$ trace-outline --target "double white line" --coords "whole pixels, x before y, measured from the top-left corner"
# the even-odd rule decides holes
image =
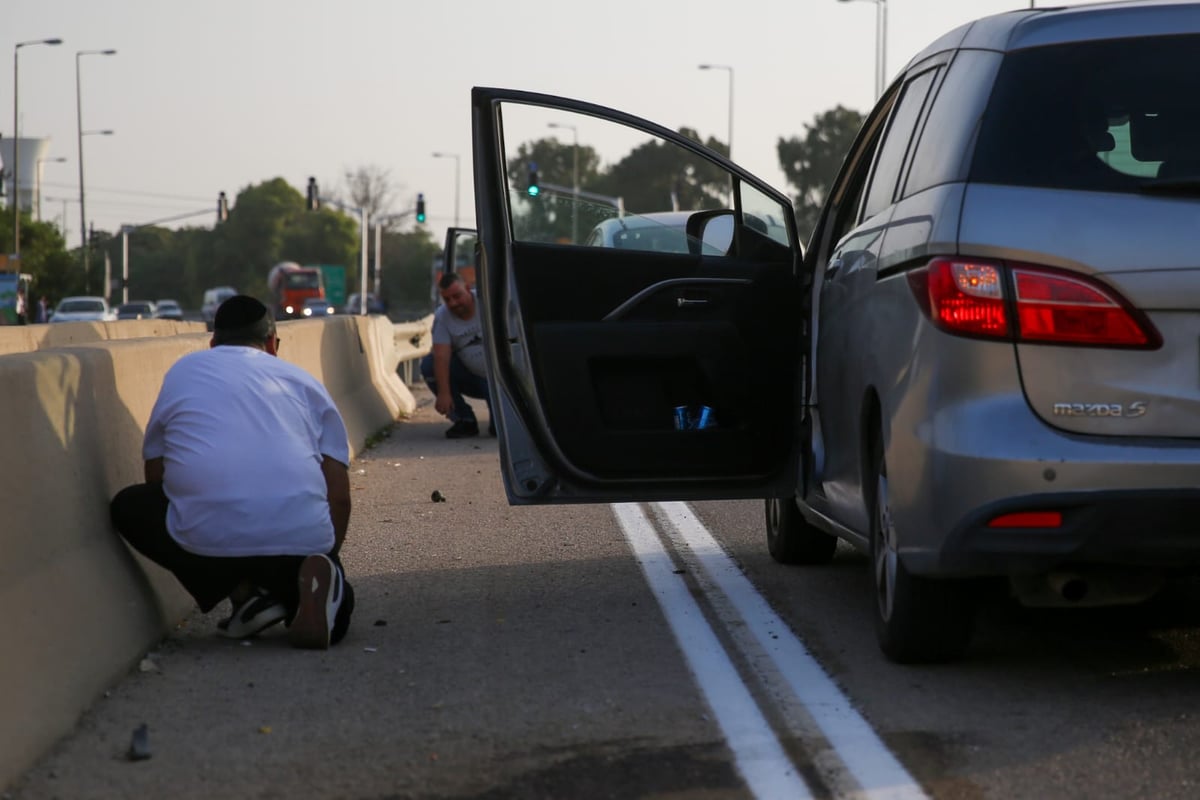
[[[805,739],[808,773],[819,775],[825,791],[836,797],[909,800],[927,797],[913,778],[903,768],[798,639],[771,608],[685,503],[659,503],[652,506],[670,546],[691,572],[718,620],[750,664],[763,664],[756,671],[768,696],[791,695],[779,703],[788,732]],[[735,758],[736,765],[754,796],[766,800],[814,796],[710,624],[652,523],[639,504],[613,504],[616,519],[635,554]],[[814,734],[825,741],[823,747],[808,746]]]

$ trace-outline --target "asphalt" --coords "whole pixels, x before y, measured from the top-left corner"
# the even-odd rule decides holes
[[[417,388],[418,410],[350,465],[354,508],[343,559],[359,601],[348,638],[326,652],[290,648],[281,625],[244,644],[216,636],[216,622],[228,611],[189,615],[83,715],[76,728],[0,796],[7,800],[145,798],[431,798],[506,797],[744,797],[719,733],[708,718],[640,574],[604,506],[508,507],[499,476],[497,439],[486,435],[486,410],[479,404],[481,437],[452,441],[443,436],[448,424],[433,411],[428,391]]]

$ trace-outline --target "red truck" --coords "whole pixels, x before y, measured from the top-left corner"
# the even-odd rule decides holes
[[[271,268],[267,278],[268,288],[271,293],[276,319],[296,318],[302,316],[305,300],[311,298],[325,298],[325,290],[322,270],[317,267],[304,267],[294,262],[280,262]]]

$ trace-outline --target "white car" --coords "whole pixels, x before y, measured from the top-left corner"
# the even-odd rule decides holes
[[[155,318],[183,321],[183,311],[178,302],[172,299],[161,299],[155,302]]]
[[[56,307],[50,322],[55,323],[61,323],[79,321],[111,321],[115,318],[105,298],[97,296],[71,296],[63,299]]]

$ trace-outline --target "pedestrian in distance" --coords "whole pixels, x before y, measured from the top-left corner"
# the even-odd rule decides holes
[[[26,325],[28,320],[27,317],[28,313],[26,293],[22,287],[17,289],[15,301],[16,325]]]
[[[290,642],[297,647],[324,649],[346,636],[355,599],[339,558],[351,512],[348,439],[343,420],[325,388],[305,371],[276,357],[280,346],[273,317],[260,301],[240,294],[224,301],[216,311],[210,349],[184,355],[167,371],[144,435],[145,482],[125,488],[111,502],[111,518],[116,529],[135,550],[172,572],[206,614],[228,597],[233,612],[218,624],[219,633],[230,638],[249,638],[284,620]]]
[[[41,295],[36,306],[35,315],[35,323],[42,324],[49,322],[49,306],[47,296]]]
[[[455,439],[476,436],[479,432],[476,416],[466,397],[486,400],[489,413],[489,434],[495,435],[495,426],[487,378],[481,319],[475,290],[469,289],[459,273],[447,272],[439,279],[438,286],[443,303],[434,314],[431,352],[422,359],[420,367],[422,376],[435,397],[435,409],[454,423],[445,433],[447,438]]]

